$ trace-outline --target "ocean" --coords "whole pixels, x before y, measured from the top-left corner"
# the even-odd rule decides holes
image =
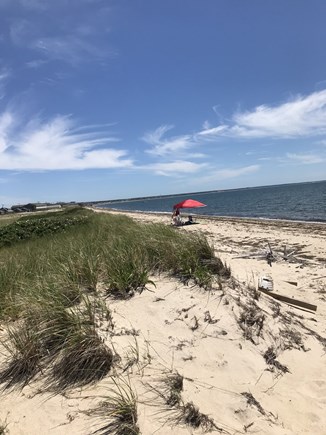
[[[268,219],[279,219],[322,222],[326,222],[326,181],[301,183],[228,190],[175,195],[127,200],[122,200],[102,203],[97,207],[128,211],[163,212],[172,212],[173,205],[185,199],[191,198],[206,204],[206,207],[195,209],[182,209],[182,215],[197,214],[213,216],[242,217]]]

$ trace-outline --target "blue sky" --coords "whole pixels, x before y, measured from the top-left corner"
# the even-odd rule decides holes
[[[326,4],[325,0],[90,0],[0,0],[0,205],[34,201],[80,201],[97,200],[319,180],[326,179]]]

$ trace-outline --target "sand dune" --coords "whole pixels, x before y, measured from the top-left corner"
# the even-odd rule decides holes
[[[231,266],[233,280],[217,283],[209,293],[191,284],[183,284],[167,276],[153,277],[156,285],[126,301],[106,300],[112,314],[114,329],[107,321],[99,320],[99,333],[120,356],[114,372],[122,382],[126,382],[137,395],[139,426],[142,434],[199,434],[208,429],[215,433],[290,434],[326,434],[326,374],[325,356],[326,342],[326,254],[326,225],[301,223],[228,219],[211,219],[197,216],[197,224],[176,228],[176,231],[202,232],[207,236],[221,259]],[[94,410],[105,396],[112,394],[113,382],[109,376],[96,385],[57,395],[42,392],[42,381],[36,381],[19,392],[1,393],[0,422],[7,421],[9,434],[89,434],[105,425],[105,420],[97,416]],[[317,305],[316,313],[302,310],[275,300],[257,291],[258,278],[265,274],[272,278],[275,292]],[[184,379],[180,405],[169,408],[165,402],[167,393],[163,382],[172,373],[178,373]],[[197,429],[182,420],[182,406],[192,402],[208,418]],[[130,213],[133,218],[145,222],[163,222],[170,225],[170,216],[164,215]],[[269,242],[276,258],[270,267],[265,257]],[[289,258],[283,259],[285,245]]]

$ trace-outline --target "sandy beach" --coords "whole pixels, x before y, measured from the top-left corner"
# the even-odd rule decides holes
[[[212,290],[206,291],[189,283],[182,283],[167,276],[153,276],[154,285],[149,285],[147,290],[126,301],[105,299],[112,313],[113,333],[107,322],[98,322],[99,332],[104,341],[112,344],[121,358],[115,370],[121,381],[128,383],[137,394],[140,432],[144,435],[197,434],[210,430],[214,433],[241,434],[326,434],[326,275],[326,224],[225,218],[210,218],[196,215],[194,225],[175,227],[175,231],[203,233],[214,247],[217,256],[231,268],[232,280],[216,282]],[[0,422],[7,422],[8,434],[54,434],[90,434],[103,427],[103,421],[91,411],[115,386],[109,375],[96,385],[58,395],[43,392],[40,381],[35,381],[20,391],[1,393]],[[193,428],[180,422],[177,409],[166,409],[160,390],[170,373],[179,373],[183,379],[182,402],[193,404],[215,424]],[[260,277],[268,277],[273,283],[273,293],[317,306],[316,311],[279,301],[257,290]],[[171,216],[162,214],[124,213],[141,222],[171,224]],[[273,255],[272,262],[268,263],[266,256],[271,251]],[[5,333],[4,325],[0,324],[0,339]],[[119,213],[94,209],[97,213]]]

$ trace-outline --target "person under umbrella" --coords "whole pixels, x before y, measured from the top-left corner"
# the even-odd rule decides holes
[[[180,213],[180,209],[183,208],[192,208],[205,207],[206,205],[198,201],[190,199],[186,199],[188,200],[181,201],[180,203],[174,205],[173,208],[173,213],[172,218],[174,226],[175,225],[181,225]],[[192,223],[192,217],[188,217],[188,223]]]
[[[180,212],[179,208],[177,208],[173,210],[172,217],[172,223],[175,225],[180,225],[181,223]]]

